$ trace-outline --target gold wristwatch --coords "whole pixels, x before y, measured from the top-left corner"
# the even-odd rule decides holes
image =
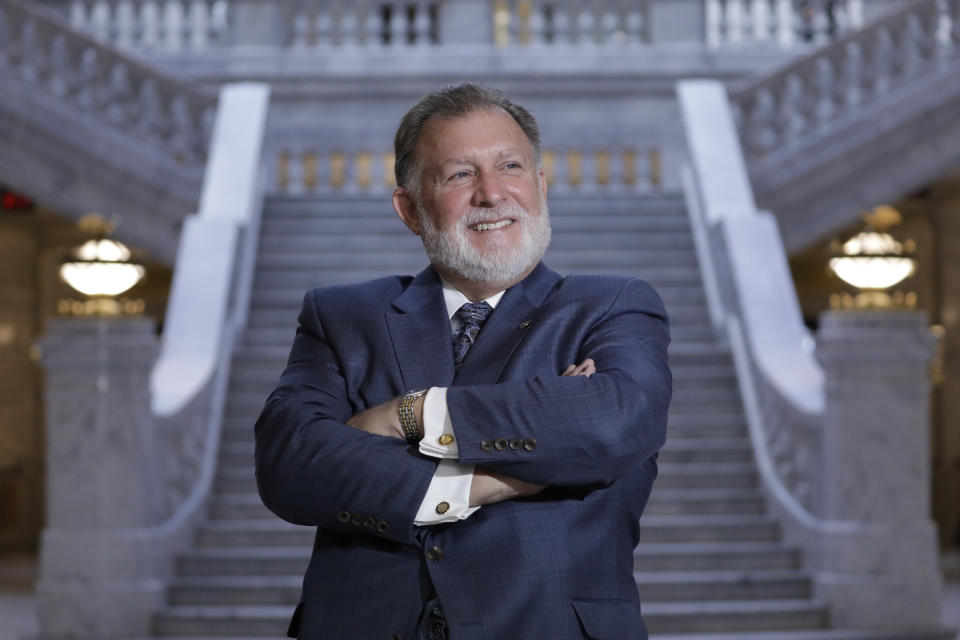
[[[408,443],[415,444],[419,442],[421,438],[413,407],[416,400],[427,393],[427,389],[411,391],[402,396],[399,408],[399,419],[404,433],[405,439]]]

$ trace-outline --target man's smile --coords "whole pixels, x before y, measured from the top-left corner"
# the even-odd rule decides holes
[[[501,229],[513,224],[515,220],[511,219],[502,219],[495,222],[483,222],[471,225],[468,228],[475,231],[485,231]]]

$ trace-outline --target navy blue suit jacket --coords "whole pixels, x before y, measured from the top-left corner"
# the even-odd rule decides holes
[[[317,527],[313,554],[305,579],[298,627],[300,639],[386,639],[394,635],[409,640],[432,584],[442,602],[454,640],[549,640],[595,638],[647,638],[634,579],[632,553],[641,535],[638,522],[656,475],[656,453],[663,444],[672,382],[667,360],[668,322],[660,297],[642,280],[603,276],[559,276],[540,263],[525,280],[506,291],[459,370],[454,369],[450,327],[438,277],[431,267],[414,277],[391,277],[350,286],[316,289],[306,295],[288,364],[256,425],[257,482],[263,502],[285,521]],[[448,386],[447,401],[462,461],[549,487],[536,496],[484,506],[465,521],[429,527],[414,527],[413,520],[438,463],[400,439],[368,434],[343,424],[354,414],[410,390]],[[599,371],[591,377],[560,377],[564,367],[593,357]]]

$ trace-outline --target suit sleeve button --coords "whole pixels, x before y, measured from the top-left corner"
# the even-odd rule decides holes
[[[382,520],[376,523],[376,528],[379,533],[386,533],[389,529],[389,524]]]
[[[450,509],[450,505],[447,501],[442,501],[436,505],[435,509],[436,513],[442,515],[446,513]]]
[[[520,439],[512,439],[509,443],[509,448],[512,450],[519,450],[522,446],[524,442]]]
[[[376,520],[373,516],[369,516],[364,519],[363,523],[364,527],[373,529],[376,525]]]
[[[506,449],[508,445],[507,440],[503,438],[499,438],[494,442],[494,446],[498,451],[502,451]]]
[[[433,561],[440,561],[443,557],[443,552],[441,548],[434,546],[429,549],[427,553],[428,558]]]
[[[351,518],[351,523],[354,525],[358,526],[362,524],[362,516],[358,514],[354,514]]]
[[[480,442],[480,447],[482,451],[487,452],[491,451],[493,447],[493,444],[488,440],[484,440]]]
[[[350,519],[351,515],[348,511],[342,510],[337,513],[337,519],[342,523],[347,523]]]
[[[527,438],[523,443],[523,448],[527,451],[531,451],[535,449],[537,445],[537,441],[533,438]]]

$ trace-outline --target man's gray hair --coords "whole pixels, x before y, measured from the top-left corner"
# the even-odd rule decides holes
[[[418,159],[414,156],[423,127],[430,118],[451,118],[462,117],[477,111],[502,109],[512,116],[525,135],[532,148],[535,163],[539,165],[541,160],[540,133],[536,120],[525,108],[511,101],[499,91],[470,82],[444,88],[426,95],[403,116],[395,136],[395,174],[396,184],[419,196]]]

